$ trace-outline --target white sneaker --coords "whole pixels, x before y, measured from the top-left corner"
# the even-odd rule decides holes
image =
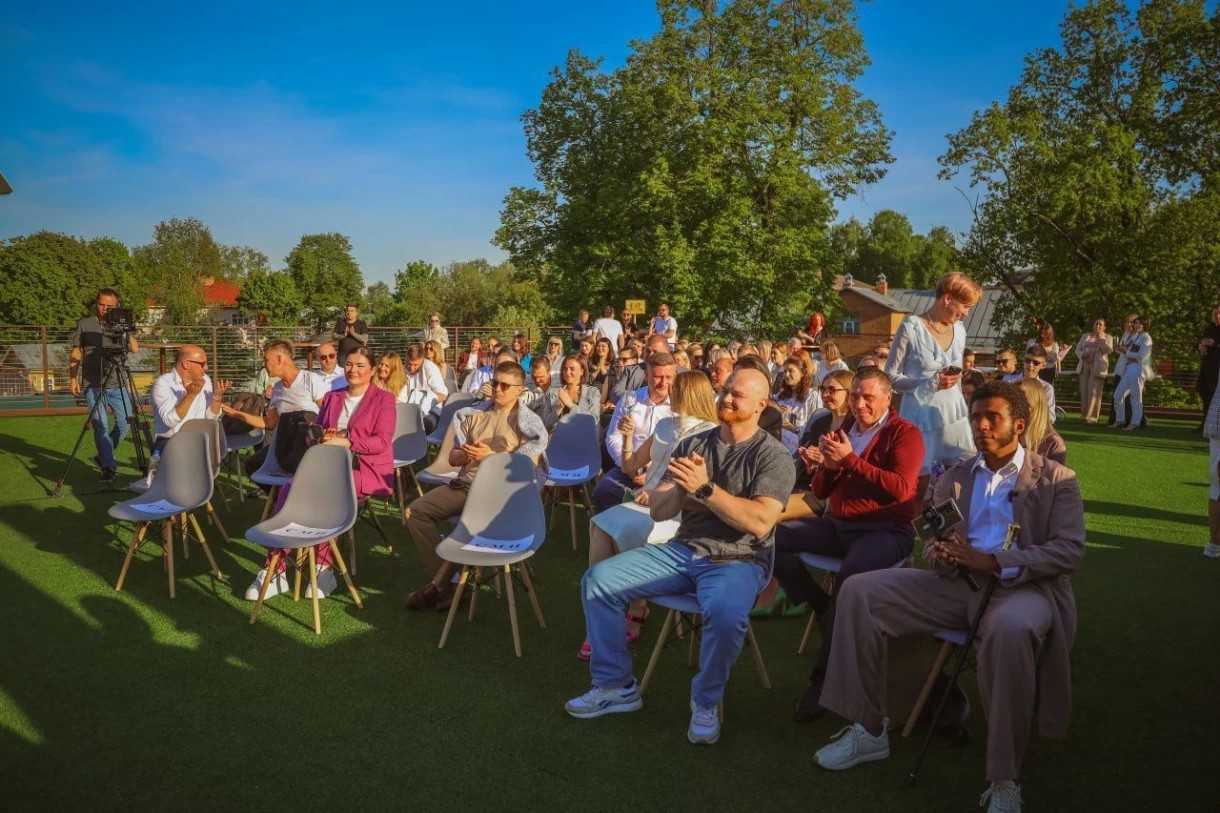
[[[332,568],[324,565],[316,565],[317,570],[318,598],[323,599],[329,596],[337,587],[337,579]],[[313,599],[312,584],[306,584],[304,593],[306,599]]]
[[[874,736],[868,733],[862,725],[855,723],[841,730],[835,736],[839,738],[816,752],[814,760],[817,765],[827,770],[845,770],[863,762],[883,760],[889,756],[888,731],[889,718],[883,720],[883,730],[881,736]]]
[[[1203,550],[1203,556],[1210,558],[1220,558],[1220,546],[1210,542],[1207,542]]]
[[[1009,781],[992,782],[991,786],[980,798],[979,807],[988,804],[988,813],[1020,813],[1021,805],[1020,787],[1014,782]]]
[[[720,734],[720,724],[717,706],[705,707],[697,705],[692,698],[691,703],[692,716],[687,734],[688,740],[693,744],[700,744],[709,745],[717,742]]]
[[[289,582],[284,572],[280,572],[272,581],[266,592],[265,599],[284,593],[290,592]],[[244,597],[246,601],[257,601],[264,580],[267,574],[266,568],[260,570],[254,581],[246,590]]]
[[[632,712],[642,708],[643,702],[639,693],[638,682],[633,679],[629,685],[615,689],[603,689],[595,686],[581,696],[568,701],[565,705],[565,709],[571,716],[581,719],[589,719],[612,713]]]

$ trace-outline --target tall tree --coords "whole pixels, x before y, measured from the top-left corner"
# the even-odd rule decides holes
[[[364,286],[361,271],[352,254],[350,239],[340,233],[304,235],[285,261],[310,319],[321,325],[334,318],[347,303],[360,301]]]
[[[0,245],[0,322],[9,324],[44,325],[71,324],[88,313],[98,289],[112,282],[103,263],[84,241],[62,234],[43,231],[28,236],[13,238]]]
[[[908,287],[911,281],[914,262],[921,248],[919,238],[915,233],[908,218],[904,214],[889,209],[877,211],[868,224],[854,260],[848,267],[857,279],[868,283],[876,282],[884,273],[890,286],[899,288]]]
[[[272,272],[260,270],[251,271],[243,280],[237,302],[242,310],[250,314],[261,314],[272,325],[295,326],[299,321],[304,310],[302,299],[291,276],[285,271]]]
[[[271,271],[269,260],[266,254],[248,246],[221,246],[222,264],[222,278],[228,281],[238,283],[253,273],[267,273]]]
[[[959,261],[957,243],[952,233],[946,226],[935,226],[926,235],[918,238],[919,245],[918,252],[913,261],[910,285],[916,288],[925,289],[932,288],[943,275],[956,269]]]
[[[890,138],[876,107],[852,86],[868,63],[856,21],[855,0],[660,0],[661,29],[652,39],[635,43],[624,67],[607,74],[596,61],[573,51],[544,91],[539,106],[523,116],[528,150],[540,188],[513,188],[506,198],[496,239],[521,274],[540,282],[553,306],[561,311],[631,297],[669,301],[684,322],[723,322],[775,329],[790,327],[817,296],[830,290],[833,271],[827,267],[827,232],[836,200],[883,176]]]
[[[150,295],[165,306],[164,322],[168,324],[194,325],[203,306],[202,281],[209,277],[222,276],[222,258],[220,248],[214,239],[209,228],[196,218],[174,218],[158,224],[154,230],[153,243],[136,248],[133,257],[137,275],[149,281]]]

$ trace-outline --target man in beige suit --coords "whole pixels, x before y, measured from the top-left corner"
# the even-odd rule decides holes
[[[988,724],[986,770],[991,786],[984,795],[991,811],[1020,811],[1020,791],[1016,785],[1034,711],[1036,689],[1040,686],[1039,729],[1044,736],[1065,737],[1070,713],[1070,652],[1076,628],[1075,602],[1069,577],[1083,558],[1085,531],[1082,497],[1073,471],[1019,446],[1030,407],[1020,387],[1006,382],[989,382],[975,389],[970,418],[978,454],[947,471],[936,484],[935,504],[953,498],[965,519],[954,528],[953,539],[925,544],[924,557],[933,570],[886,570],[860,574],[845,583],[839,597],[831,654],[820,705],[853,721],[842,736],[816,753],[815,760],[822,768],[841,770],[889,756],[887,721],[881,703],[883,639],[968,627],[982,597],[957,575],[963,569],[976,572],[978,582],[997,573],[1001,580],[978,631],[978,677]],[[1004,552],[1001,547],[1010,521],[1022,526],[1014,548]]]

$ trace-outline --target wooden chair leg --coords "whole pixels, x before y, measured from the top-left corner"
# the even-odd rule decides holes
[[[919,717],[933,690],[936,678],[941,672],[952,651],[952,644],[946,641],[942,643],[933,665],[922,687],[914,705],[902,730],[901,734],[904,738],[910,736]]]
[[[570,521],[571,539],[573,552],[578,550],[577,529],[576,525],[575,508],[574,488],[569,486],[566,490],[567,492]]]
[[[396,494],[398,499],[400,514],[404,527],[406,524],[406,514],[405,503],[403,495],[402,472],[401,468],[395,468],[395,475]]]
[[[188,513],[187,515],[196,534],[207,559],[215,576],[219,578],[224,578],[207,544],[206,539],[197,519],[193,513]]]
[[[516,657],[522,657],[522,650],[518,620],[516,610],[515,595],[512,576],[510,568],[512,566],[505,565],[503,569],[507,595],[512,635]]]
[[[209,518],[220,533],[222,538],[226,544],[230,544],[231,542],[226,530],[217,513],[209,500],[205,505]]]
[[[278,496],[280,486],[271,486],[266,500],[262,514],[261,521],[266,521],[270,515],[271,510]]]
[[[646,691],[660,658],[663,649],[674,627],[678,613],[673,610],[669,610],[665,619],[639,687],[639,691],[641,695]]]
[[[307,554],[303,548],[296,550],[293,563],[294,571],[294,578],[293,601],[296,602],[300,599],[304,560]]]
[[[311,590],[314,625],[316,635],[321,635],[320,611],[317,579],[316,560],[316,546],[310,546],[308,549],[308,565]]]
[[[471,590],[471,596],[468,617],[468,622],[472,622],[475,616],[477,602],[479,594],[479,579],[482,572],[482,568],[474,568],[474,578]]]
[[[171,599],[175,599],[175,577],[173,541],[173,520],[165,520],[163,524],[163,536],[165,557],[168,574],[168,580],[169,594]]]
[[[269,585],[278,575],[278,565],[282,555],[277,549],[272,554],[266,570],[266,575],[260,588],[259,594],[252,612],[249,622],[251,624],[255,623],[260,610],[264,602]]]
[[[460,575],[458,585],[455,591],[454,597],[450,608],[438,647],[443,648],[450,632],[459,606],[462,594],[466,586],[469,575],[470,568],[463,566]]]
[[[540,628],[546,629],[546,625],[532,581],[527,563],[523,562],[520,567],[520,572],[537,620]]]
[[[751,650],[760,679],[764,688],[770,690],[772,687],[768,672],[755,635],[752,626],[748,623],[746,636],[748,644]]]
[[[354,528],[348,531],[346,535],[348,542],[348,548],[350,564],[350,571],[353,576],[358,575],[357,570],[357,558],[355,532],[354,534]]]
[[[335,563],[339,570],[352,597],[354,602],[358,608],[363,609],[362,601],[349,575],[343,558],[340,553],[336,539],[333,538],[328,541]]]
[[[798,655],[803,655],[806,651],[808,643],[816,624],[817,614],[811,609],[809,612],[809,616],[798,650]]]
[[[149,523],[142,522],[137,524],[133,532],[132,540],[128,547],[115,587],[115,591],[121,591],[131,563],[134,553],[138,548],[142,542],[146,533]]]

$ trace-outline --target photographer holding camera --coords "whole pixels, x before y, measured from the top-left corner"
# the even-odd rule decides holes
[[[107,357],[138,351],[138,343],[132,331],[123,327],[107,326],[107,313],[119,307],[119,293],[112,288],[102,288],[96,296],[96,314],[83,318],[77,323],[72,341],[69,365],[69,387],[73,396],[80,397],[83,379],[86,402],[92,413],[92,426],[97,454],[93,459],[100,471],[102,481],[109,482],[115,478],[117,466],[115,450],[129,432],[128,413],[133,408],[118,377],[116,364],[107,372]],[[99,398],[105,401],[102,408],[92,411]],[[114,417],[113,429],[107,416],[107,407]]]

